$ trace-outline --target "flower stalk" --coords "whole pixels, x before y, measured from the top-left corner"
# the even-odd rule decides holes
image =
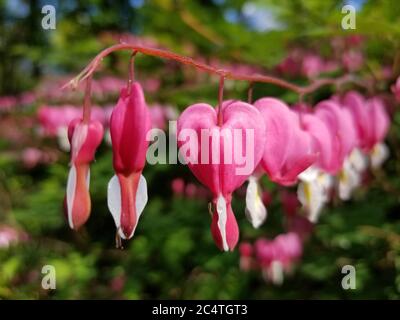
[[[189,57],[177,54],[167,50],[153,48],[125,43],[120,43],[107,48],[100,52],[82,71],[78,76],[72,79],[61,88],[66,88],[70,87],[76,89],[80,82],[86,79],[92,75],[105,57],[114,52],[122,50],[128,50],[141,53],[147,55],[176,61],[183,64],[192,66],[202,71],[228,79],[242,81],[263,83],[267,83],[291,90],[301,95],[305,95],[313,92],[323,86],[341,84],[351,82],[364,87],[364,85],[358,78],[351,74],[347,74],[338,78],[322,78],[314,81],[306,86],[299,86],[274,76],[256,74],[248,75],[250,74],[237,73],[229,70],[217,68],[197,61]]]

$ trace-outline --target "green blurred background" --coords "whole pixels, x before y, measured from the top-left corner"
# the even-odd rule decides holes
[[[400,115],[395,111],[388,139],[391,155],[383,169],[373,175],[366,186],[359,189],[352,200],[345,203],[335,202],[326,208],[309,241],[305,244],[303,257],[290,277],[280,287],[265,283],[259,271],[244,272],[239,269],[239,252],[222,253],[214,246],[209,229],[210,220],[205,198],[174,195],[170,186],[173,179],[181,177],[188,183],[198,184],[187,168],[181,165],[147,165],[144,172],[149,186],[149,201],[133,239],[125,244],[125,250],[114,249],[115,226],[106,206],[106,186],[112,174],[111,148],[103,143],[97,153],[91,172],[92,215],[86,226],[77,233],[70,231],[61,211],[68,169],[69,154],[59,150],[55,139],[44,138],[37,134],[36,111],[42,104],[52,104],[38,94],[36,99],[26,107],[0,114],[0,225],[7,225],[24,234],[26,239],[0,249],[0,299],[142,299],[153,298],[182,299],[317,299],[400,298],[400,173],[399,159]],[[359,76],[375,77],[378,92],[389,93],[390,80],[378,81],[383,66],[393,69],[393,75],[398,75],[400,42],[400,4],[396,1],[351,1],[357,9],[357,30],[342,30],[340,26],[342,1],[304,1],[294,0],[267,1],[222,0],[192,1],[176,0],[68,1],[0,0],[0,95],[10,96],[37,89],[46,80],[54,76],[67,78],[79,72],[101,49],[118,42],[118,38],[132,34],[136,39],[211,63],[272,73],[293,47],[316,51],[323,57],[332,56],[332,38],[360,34],[367,37],[362,49],[366,62]],[[200,73],[193,69],[139,54],[136,60],[136,75],[140,80],[155,79],[161,84],[145,96],[149,103],[168,104],[180,110],[195,102],[217,103],[218,78]],[[241,239],[252,242],[261,237],[272,237],[284,231],[284,215],[279,195],[280,189],[265,179],[262,183],[272,196],[268,221],[255,231],[245,219],[243,192],[239,192],[233,204],[241,231]],[[106,58],[98,75],[114,75],[126,79],[129,53],[125,52]],[[56,160],[30,168],[23,165],[20,154],[28,147],[35,147],[55,155]],[[296,94],[273,86],[257,84],[254,88],[254,98],[271,95],[293,104],[298,100]],[[343,290],[341,286],[341,266],[353,264],[357,271],[357,290]],[[44,290],[41,286],[43,265],[55,265],[57,273],[57,290]],[[55,5],[57,21],[55,30],[43,30],[41,8],[47,4]],[[247,99],[247,83],[227,81],[225,92],[227,98]],[[307,97],[309,103],[314,103],[334,93],[336,88],[326,87]],[[56,102],[82,104],[81,96]],[[118,97],[114,96],[97,102],[101,105],[113,104]],[[304,77],[289,77],[291,81],[301,84],[309,83]]]

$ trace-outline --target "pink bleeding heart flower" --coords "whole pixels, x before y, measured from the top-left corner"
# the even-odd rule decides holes
[[[239,229],[231,206],[232,192],[243,184],[252,173],[261,159],[265,142],[265,125],[257,109],[246,103],[238,101],[226,101],[222,107],[222,123],[218,123],[218,112],[208,104],[200,103],[192,105],[185,110],[178,119],[178,144],[180,148],[180,154],[186,161],[190,169],[199,181],[212,191],[214,209],[212,215],[211,231],[216,245],[223,251],[233,250],[239,240]]]
[[[358,148],[360,144],[359,132],[357,127],[354,122],[353,111],[341,106],[339,101],[329,100],[318,103],[316,110],[316,114],[328,127],[333,137],[332,150],[334,157],[334,166],[331,173],[338,175],[336,179],[339,199],[346,200],[350,199],[353,190],[359,186],[361,181],[361,173],[365,163],[364,158]]]
[[[317,153],[317,158],[315,163],[305,171],[300,174],[299,178],[301,182],[298,187],[297,195],[307,214],[310,221],[315,222],[324,205],[329,199],[333,180],[330,174],[335,174],[338,170],[338,161],[336,155],[333,151],[333,145],[336,138],[326,124],[313,113],[306,113],[300,112],[301,127],[308,132],[314,139],[314,149]]]
[[[140,216],[147,202],[147,184],[145,179],[141,174],[145,166],[146,154],[149,142],[146,138],[148,132],[151,128],[151,123],[150,114],[146,104],[142,88],[139,83],[135,82],[130,87],[122,89],[119,100],[112,113],[110,121],[110,131],[112,143],[113,155],[113,166],[116,174],[110,181],[108,185],[108,207],[114,219],[119,236],[124,239],[132,238]]]
[[[239,247],[240,260],[239,264],[241,270],[246,272],[247,271],[251,270],[253,266],[253,247],[250,243],[246,242],[242,242]]]
[[[317,150],[318,156],[317,160],[315,164],[317,167],[328,173],[333,173],[337,171],[337,165],[336,158],[333,152],[333,141],[334,137],[333,135],[325,123],[315,115],[306,113],[308,114],[301,114],[301,121],[303,129],[310,133],[314,137],[315,145],[315,149]]]
[[[324,63],[323,59],[319,56],[314,54],[308,54],[303,57],[303,58],[301,70],[302,74],[309,78],[314,78],[324,71]]]
[[[344,52],[342,56],[342,61],[343,65],[347,71],[353,72],[358,70],[361,69],[364,63],[364,58],[363,53],[357,50],[350,50],[345,52]]]
[[[282,284],[284,277],[284,273],[290,273],[295,262],[296,263],[301,256],[303,251],[303,244],[301,238],[296,233],[291,232],[279,235],[272,240],[262,238],[256,241],[254,248],[257,260],[262,270],[264,278],[268,281],[270,281],[274,284],[278,285]]]
[[[7,248],[11,246],[12,245],[27,241],[29,240],[29,235],[23,231],[8,225],[0,225],[0,249]]]
[[[76,230],[80,228],[88,219],[91,211],[91,203],[89,191],[90,173],[90,162],[92,162],[97,148],[101,142],[104,132],[102,124],[96,120],[91,120],[87,123],[78,118],[71,121],[68,127],[68,137],[71,147],[71,166],[68,177],[66,195],[64,201],[64,211],[70,227]]]
[[[289,109],[287,105],[278,99],[272,98],[263,98],[256,101],[254,105],[260,112],[265,122],[266,128],[266,142],[261,165],[271,180],[282,185],[288,186],[296,183],[298,175],[314,163],[317,158],[317,154],[314,148],[314,142],[311,135],[300,127],[299,116]]]
[[[324,122],[333,138],[332,152],[334,157],[329,171],[334,174],[340,171],[343,165],[345,159],[357,145],[357,137],[356,130],[353,124],[352,116],[349,110],[343,108],[336,102],[332,100],[325,100],[317,104],[315,112],[315,115]]]
[[[356,128],[357,136],[358,147],[365,150],[367,146],[371,129],[370,122],[370,116],[367,106],[367,102],[365,98],[359,93],[355,91],[350,91],[345,94],[345,96],[341,99],[343,107],[349,110],[352,116],[353,122]]]
[[[286,270],[289,271],[293,263],[298,260],[301,256],[303,251],[303,245],[301,240],[298,234],[293,232],[288,232],[290,233],[282,234],[276,237],[274,241],[278,249],[279,258],[283,265]]]
[[[350,91],[342,99],[343,106],[350,111],[357,130],[359,147],[366,152],[370,152],[376,144],[383,141],[388,131],[390,123],[390,120],[385,108],[383,101],[379,97],[374,97],[367,100],[359,93],[354,91]]]
[[[376,97],[367,100],[367,108],[369,112],[370,116],[370,132],[366,146],[368,150],[372,150],[373,147],[384,140],[388,132],[390,125],[390,119],[383,102],[380,98]]]

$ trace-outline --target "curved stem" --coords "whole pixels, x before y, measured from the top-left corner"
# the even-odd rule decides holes
[[[127,89],[129,94],[131,91],[131,86],[134,81],[135,77],[134,68],[134,63],[135,57],[138,51],[134,50],[131,55],[130,57],[129,66],[129,73]]]
[[[194,60],[194,59],[165,50],[140,46],[135,45],[133,44],[121,43],[105,49],[98,54],[82,71],[79,75],[64,85],[63,88],[68,87],[76,88],[80,82],[92,75],[101,62],[103,58],[113,52],[121,50],[132,50],[146,55],[178,61],[180,63],[193,66],[194,67],[205,72],[222,76],[227,79],[252,82],[268,83],[288,89],[300,94],[308,94],[323,86],[336,83],[336,81],[347,82],[357,82],[349,75],[336,79],[319,79],[307,86],[299,86],[279,78],[266,75],[254,74],[252,75],[236,73],[232,71],[223,69],[219,69],[203,63]]]

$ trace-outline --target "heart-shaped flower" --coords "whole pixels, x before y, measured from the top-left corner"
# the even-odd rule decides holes
[[[254,170],[261,159],[265,142],[265,125],[257,109],[246,103],[238,101],[230,101],[223,104],[221,113],[222,119],[218,120],[218,112],[208,104],[200,103],[189,106],[180,116],[178,122],[178,144],[180,148],[180,156],[187,162],[190,169],[199,181],[212,191],[214,206],[211,229],[214,240],[217,246],[224,251],[233,250],[238,241],[239,235],[238,226],[231,207],[232,192],[244,183]]]
[[[254,103],[255,107],[259,110],[266,125],[266,143],[262,160],[261,165],[271,180],[285,186],[294,185],[297,181],[298,175],[315,162],[317,158],[317,154],[314,148],[314,142],[312,136],[301,128],[298,114],[290,110],[288,106],[280,100],[273,98],[263,98],[258,100]]]
[[[357,145],[357,134],[353,122],[351,113],[346,109],[342,108],[336,101],[330,100],[324,100],[317,104],[315,111],[316,116],[323,121],[332,136],[332,153],[333,157],[329,171],[334,174],[338,173],[342,167],[345,159]]]

